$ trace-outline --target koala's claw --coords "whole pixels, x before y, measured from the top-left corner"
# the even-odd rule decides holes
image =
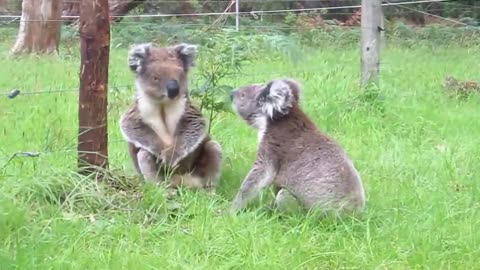
[[[164,159],[162,156],[156,156],[155,158],[155,162],[158,164],[162,164],[162,163]]]
[[[164,163],[166,164],[165,165],[170,165],[165,163],[168,163],[167,161],[169,160],[167,159],[168,153],[168,149],[163,149],[165,150],[162,150],[159,157],[158,156],[158,160]]]
[[[160,156],[159,158],[164,164],[165,165],[172,167],[175,167],[177,164],[177,162],[173,156],[174,154],[172,150],[172,147],[169,147],[164,149],[160,152]]]

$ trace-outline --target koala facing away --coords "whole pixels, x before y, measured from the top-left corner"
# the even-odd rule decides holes
[[[362,210],[365,204],[365,198],[363,186],[359,174],[353,164],[344,151],[334,140],[322,133],[299,107],[299,85],[296,81],[289,79],[271,80],[268,84],[257,84],[240,87],[231,92],[232,107],[239,116],[258,131],[258,144],[256,158],[253,166],[241,185],[232,205],[232,210],[237,211],[245,207],[250,200],[257,196],[262,188],[273,185],[276,196],[274,203],[281,206],[283,198],[294,197],[296,201],[308,209],[316,208],[324,213],[333,212],[350,212]]]
[[[209,138],[206,128],[207,124],[200,112],[191,102],[188,95],[187,76],[196,52],[196,46],[184,43],[169,47],[156,47],[149,43],[132,46],[128,54],[128,65],[135,75],[136,92],[134,102],[120,118],[120,128],[123,136],[128,144],[129,154],[137,171],[150,181],[158,182],[170,177],[169,186],[173,188],[181,186],[214,190],[218,179],[222,158],[220,145]]]

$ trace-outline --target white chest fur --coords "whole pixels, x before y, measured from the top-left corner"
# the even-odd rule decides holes
[[[261,143],[267,127],[267,120],[265,116],[261,116],[263,117],[259,117],[254,120],[254,125],[257,130],[257,135],[258,145]]]
[[[162,141],[165,144],[169,146],[174,143],[174,137],[177,125],[185,109],[185,99],[183,98],[168,104],[160,104],[156,103],[149,98],[140,96],[138,98],[138,108],[143,121],[152,128]]]

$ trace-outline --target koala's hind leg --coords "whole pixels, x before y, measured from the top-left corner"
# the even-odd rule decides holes
[[[216,188],[216,187],[220,173],[222,161],[222,151],[221,147],[217,142],[213,141],[208,141],[203,144],[201,151],[194,165],[195,169],[191,174],[191,178],[197,185],[200,180],[203,190],[204,188],[207,192],[214,193]]]
[[[135,146],[134,144],[130,143],[128,143],[128,152],[131,159],[134,167],[137,172],[141,174],[141,173],[138,162],[138,153],[140,149],[136,147]]]
[[[295,208],[301,208],[302,206],[298,201],[293,194],[292,194],[287,190],[283,188],[277,188],[277,191],[274,199],[272,205],[277,209],[283,212],[289,212],[295,210],[297,209]]]
[[[146,150],[140,149],[137,154],[138,166],[140,172],[147,181],[156,183],[160,181],[161,179],[159,176],[159,167],[155,157],[150,153]]]
[[[272,188],[273,193],[274,197],[272,201],[271,206],[272,209],[276,207],[276,199],[278,195],[278,194],[282,189],[282,188],[276,185],[273,185]]]

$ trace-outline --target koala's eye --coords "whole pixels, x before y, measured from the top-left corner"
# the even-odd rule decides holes
[[[243,98],[245,97],[245,93],[243,92],[240,93],[240,98],[244,99]]]
[[[153,81],[157,82],[161,80],[157,77],[153,77]]]

